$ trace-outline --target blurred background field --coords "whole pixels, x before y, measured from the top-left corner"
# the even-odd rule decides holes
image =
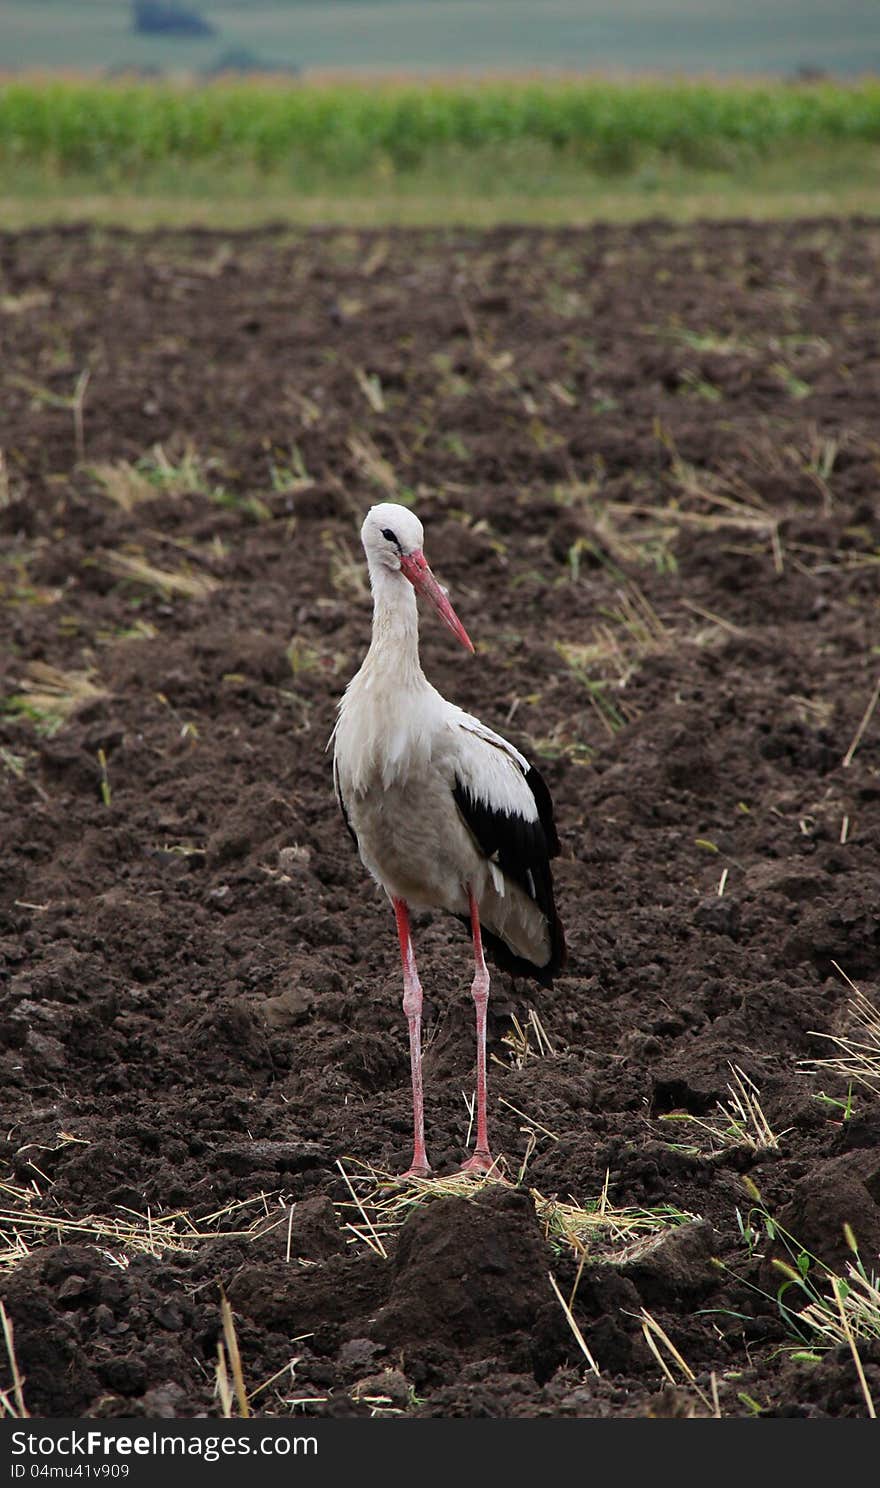
[[[870,212],[880,207],[880,86],[800,85],[530,84],[263,87],[259,82],[206,87],[27,82],[0,88],[0,214],[6,226],[82,217],[147,225],[188,221],[227,226],[280,219],[358,224],[522,221],[558,223],[658,215],[793,216],[834,211]]]
[[[250,5],[230,1],[6,0],[0,18],[0,223],[8,227],[81,218],[141,225],[190,222],[229,227],[271,221],[371,224],[542,222],[553,224],[658,216],[782,217],[880,210],[880,10],[875,0],[785,0],[771,7],[749,0],[734,7],[719,0],[623,0],[613,7],[598,0],[384,0],[286,0]]]
[[[188,0],[180,0],[173,8],[202,20],[201,28],[145,30],[130,0],[4,0],[0,12],[1,66],[16,68],[65,67],[85,71],[135,67],[168,70],[212,70],[228,54],[248,52],[255,63],[285,69],[361,68],[374,71],[555,68],[602,71],[785,75],[806,67],[851,74],[880,68],[880,30],[876,0],[666,0],[454,0]]]

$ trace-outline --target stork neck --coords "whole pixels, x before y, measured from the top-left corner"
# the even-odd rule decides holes
[[[411,584],[402,573],[383,568],[370,571],[373,596],[372,636],[368,659],[387,658],[387,666],[392,667],[398,683],[421,677],[418,644],[418,616],[416,596]]]

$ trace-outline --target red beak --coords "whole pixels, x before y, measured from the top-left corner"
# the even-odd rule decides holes
[[[462,624],[449,601],[446,592],[441,588],[427,563],[422,550],[417,550],[410,554],[401,556],[400,564],[402,572],[411,583],[417,594],[423,594],[431,603],[444,623],[452,632],[464,647],[473,653],[475,649]]]

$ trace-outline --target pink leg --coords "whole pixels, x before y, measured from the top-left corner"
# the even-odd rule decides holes
[[[494,1161],[489,1150],[487,1132],[486,1023],[490,980],[483,953],[477,901],[469,887],[468,891],[475,962],[475,974],[472,986],[472,993],[476,1009],[477,1045],[477,1129],[476,1146],[472,1155],[462,1166],[461,1172],[487,1173],[494,1168]]]
[[[403,899],[393,899],[403,965],[404,990],[403,1007],[408,1022],[412,1081],[414,1125],[414,1152],[411,1166],[402,1177],[429,1177],[431,1172],[426,1153],[424,1133],[423,1095],[421,1053],[421,1030],[422,990],[417,971],[411,938],[408,907]]]

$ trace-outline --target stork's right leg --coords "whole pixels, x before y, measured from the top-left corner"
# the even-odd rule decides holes
[[[403,1177],[428,1177],[432,1174],[425,1152],[421,1044],[422,990],[417,971],[411,938],[408,907],[403,899],[393,899],[402,958],[404,986],[403,1008],[408,1022],[413,1097],[414,1139],[413,1161]]]

